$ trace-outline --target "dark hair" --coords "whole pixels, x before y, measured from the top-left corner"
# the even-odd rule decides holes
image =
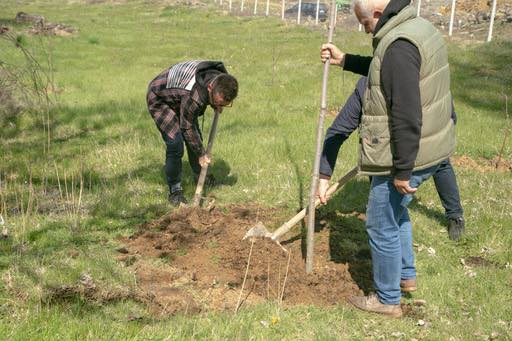
[[[215,79],[213,86],[212,92],[215,93],[220,94],[224,100],[230,102],[234,100],[237,96],[238,92],[238,83],[235,77],[228,74],[219,74]]]

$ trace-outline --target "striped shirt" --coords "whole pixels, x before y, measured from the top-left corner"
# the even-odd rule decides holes
[[[183,137],[193,151],[200,156],[206,154],[197,122],[199,116],[203,115],[209,102],[207,87],[208,82],[218,74],[227,72],[221,62],[199,61],[194,60],[176,64],[165,70],[150,82],[147,95],[147,101],[148,109],[158,128],[162,133],[173,139],[178,132],[182,133]]]

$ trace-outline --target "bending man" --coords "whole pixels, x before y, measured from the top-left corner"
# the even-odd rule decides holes
[[[201,168],[209,164],[210,160],[207,156],[202,141],[202,136],[198,122],[198,117],[203,115],[208,105],[218,112],[222,112],[224,107],[229,106],[236,97],[238,92],[238,84],[236,79],[228,74],[222,62],[214,61],[188,61],[174,65],[163,71],[154,79],[150,82],[147,94],[147,101],[148,109],[156,124],[166,145],[165,171],[169,190],[169,200],[172,205],[177,206],[188,203],[183,194],[181,182],[182,172],[182,158],[184,154],[184,143],[185,143],[191,168],[197,181]]]

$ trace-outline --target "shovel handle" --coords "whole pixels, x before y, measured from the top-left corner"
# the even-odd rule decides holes
[[[279,227],[277,230],[272,233],[271,237],[274,241],[279,239],[283,235],[288,232],[291,228],[305,217],[308,207],[307,207],[302,210],[296,215],[288,221]],[[328,199],[333,193],[357,175],[358,171],[358,167],[354,167],[354,168],[344,175],[336,182],[329,187],[327,191],[327,195]],[[320,200],[317,198],[315,201],[315,208],[320,204]]]
[[[194,196],[193,203],[193,207],[198,207],[200,203],[203,189],[208,169],[208,165],[205,165],[201,170]],[[217,110],[215,110],[212,125],[210,129],[206,154],[211,160],[211,155],[213,147],[213,143],[215,138],[217,126],[218,119],[220,114]]]

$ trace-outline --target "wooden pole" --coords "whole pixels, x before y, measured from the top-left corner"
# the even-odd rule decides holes
[[[336,2],[335,5],[335,12],[334,27],[337,23],[337,19],[338,9]]]
[[[417,14],[418,18],[420,16],[421,4],[421,0],[418,0],[417,9]]]
[[[449,27],[449,31],[448,35],[451,36],[452,36],[453,26],[454,16],[455,14],[456,0],[452,0],[451,13]]]
[[[301,10],[302,0],[299,0],[298,4],[297,21],[298,26],[301,22]]]
[[[327,110],[327,82],[330,63],[330,58],[328,58],[324,64],[320,112],[318,123],[316,141],[315,161],[314,161],[311,184],[309,201],[307,225],[307,243],[306,266],[306,273],[311,273],[313,269],[314,245],[315,215],[315,204],[317,193],[319,174],[320,159],[323,139],[324,122]],[[330,21],[327,42],[332,43],[336,11],[334,9],[336,5],[336,0],[332,0]]]
[[[255,0],[254,7],[253,15],[257,15],[257,10],[258,0]]]
[[[232,0],[229,0],[229,12],[233,11],[232,10]]]
[[[490,42],[492,39],[493,27],[496,11],[497,4],[497,0],[493,0],[491,15],[490,22],[489,31],[487,39],[487,42]]]
[[[201,170],[196,189],[193,201],[193,207],[198,207],[200,203],[203,189],[208,169],[208,165],[201,168]],[[220,113],[215,109],[212,125],[210,129],[206,154],[210,160],[212,155],[213,143],[215,138],[218,120]]]
[[[267,0],[266,4],[266,8],[265,15],[268,16],[269,14],[269,1],[271,0]]]
[[[241,3],[241,12],[243,12],[244,8],[244,0],[242,0]]]
[[[285,6],[285,0],[282,0],[282,6],[281,19],[284,20]]]
[[[317,0],[316,7],[315,23],[315,25],[318,25],[319,9],[320,0]]]

